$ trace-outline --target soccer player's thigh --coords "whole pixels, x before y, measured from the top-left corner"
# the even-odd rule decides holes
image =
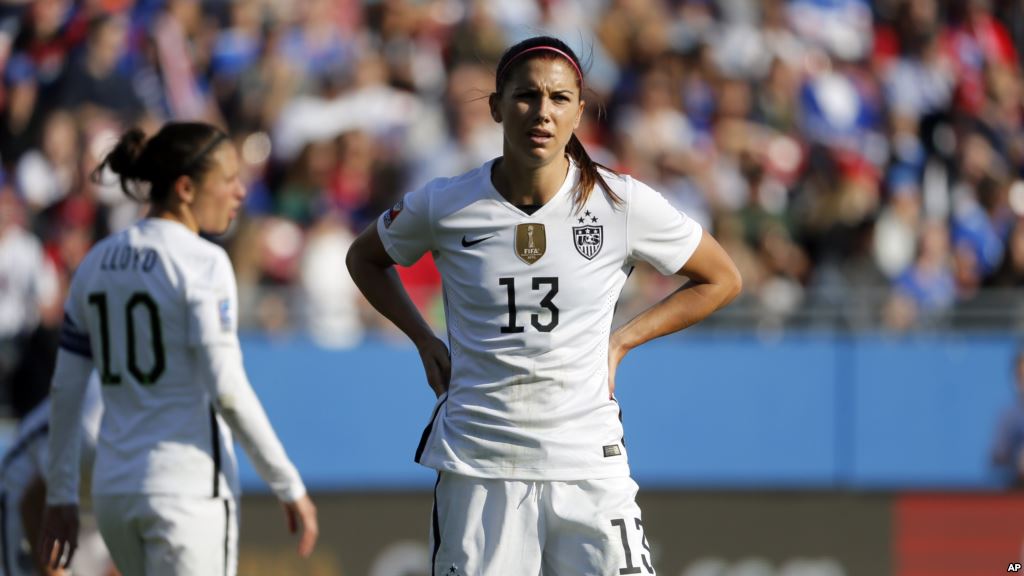
[[[145,550],[139,529],[139,520],[147,514],[146,497],[141,495],[95,495],[93,499],[93,507],[98,528],[115,565],[122,574],[145,574]]]
[[[432,574],[439,576],[537,576],[540,572],[541,552],[538,531],[538,483],[475,478],[449,473],[440,473],[435,489],[434,507],[431,522]]]
[[[146,552],[146,576],[233,576],[237,569],[237,520],[235,503],[229,499],[179,496],[149,496],[149,503],[152,514],[141,530]]]
[[[636,502],[637,485],[630,477],[573,482],[551,482],[551,497],[549,502],[548,533],[543,555],[543,576],[626,575],[633,574],[653,575],[655,571],[643,525],[641,511]]]

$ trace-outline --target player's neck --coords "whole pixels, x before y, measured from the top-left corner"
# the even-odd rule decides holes
[[[149,212],[148,217],[153,218],[169,220],[177,222],[187,227],[193,232],[198,234],[199,230],[198,224],[187,206],[179,206],[177,207],[153,207]]]
[[[491,180],[495,188],[506,200],[515,205],[543,205],[557,194],[564,182],[569,168],[569,161],[564,155],[544,166],[525,166],[515,160],[514,156],[505,155],[496,162],[492,169]]]

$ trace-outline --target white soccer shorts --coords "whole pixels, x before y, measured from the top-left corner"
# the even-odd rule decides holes
[[[238,520],[236,503],[231,499],[138,494],[134,495],[94,495],[94,506],[100,531],[120,572],[126,575],[165,576],[234,576],[237,571]]]
[[[431,530],[432,576],[615,576],[655,574],[639,508],[635,499],[638,487],[630,477],[568,482],[544,481],[513,481],[475,478],[449,473],[440,473],[436,486]]]

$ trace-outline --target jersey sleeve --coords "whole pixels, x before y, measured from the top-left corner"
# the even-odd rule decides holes
[[[52,505],[74,503],[78,501],[81,458],[81,437],[82,407],[92,367],[92,362],[74,354],[70,354],[62,349],[58,353],[51,385],[50,426],[46,477],[48,482],[47,502]]]
[[[293,501],[306,493],[305,487],[296,469],[287,456],[246,376],[240,347],[237,336],[237,289],[233,271],[226,253],[218,249],[205,270],[200,267],[197,275],[186,290],[189,310],[189,345],[198,350],[203,379],[210,387],[209,391],[219,412],[237,436],[257,471],[268,483],[278,498],[284,501]]]
[[[385,249],[393,260],[401,266],[410,266],[419,260],[422,255],[433,248],[433,235],[430,211],[430,183],[424,187],[409,193],[400,201],[380,216],[377,221],[377,230]]]
[[[60,349],[87,359],[92,359],[92,353],[86,315],[83,307],[87,301],[84,285],[93,260],[89,254],[81,264],[72,278],[64,308],[64,315],[59,338],[59,345]]]
[[[627,225],[628,252],[630,261],[644,261],[649,263],[664,275],[676,274],[693,254],[700,242],[703,232],[700,224],[675,208],[659,193],[641,182],[629,178],[630,185],[629,210]]]
[[[237,346],[237,328],[238,314],[237,291],[234,273],[228,255],[219,249],[214,256],[209,259],[190,280],[186,293],[189,317],[188,342],[191,347],[215,346],[220,345]]]
[[[99,376],[94,369],[90,375],[83,399],[81,431],[81,466],[83,477],[87,475],[91,476],[92,471],[95,460],[100,428],[102,420],[103,406],[101,387]]]

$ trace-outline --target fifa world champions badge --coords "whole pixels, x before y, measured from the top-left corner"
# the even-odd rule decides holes
[[[533,223],[517,224],[515,236],[515,251],[518,258],[527,264],[531,265],[541,258],[546,252],[546,232],[543,224]]]

